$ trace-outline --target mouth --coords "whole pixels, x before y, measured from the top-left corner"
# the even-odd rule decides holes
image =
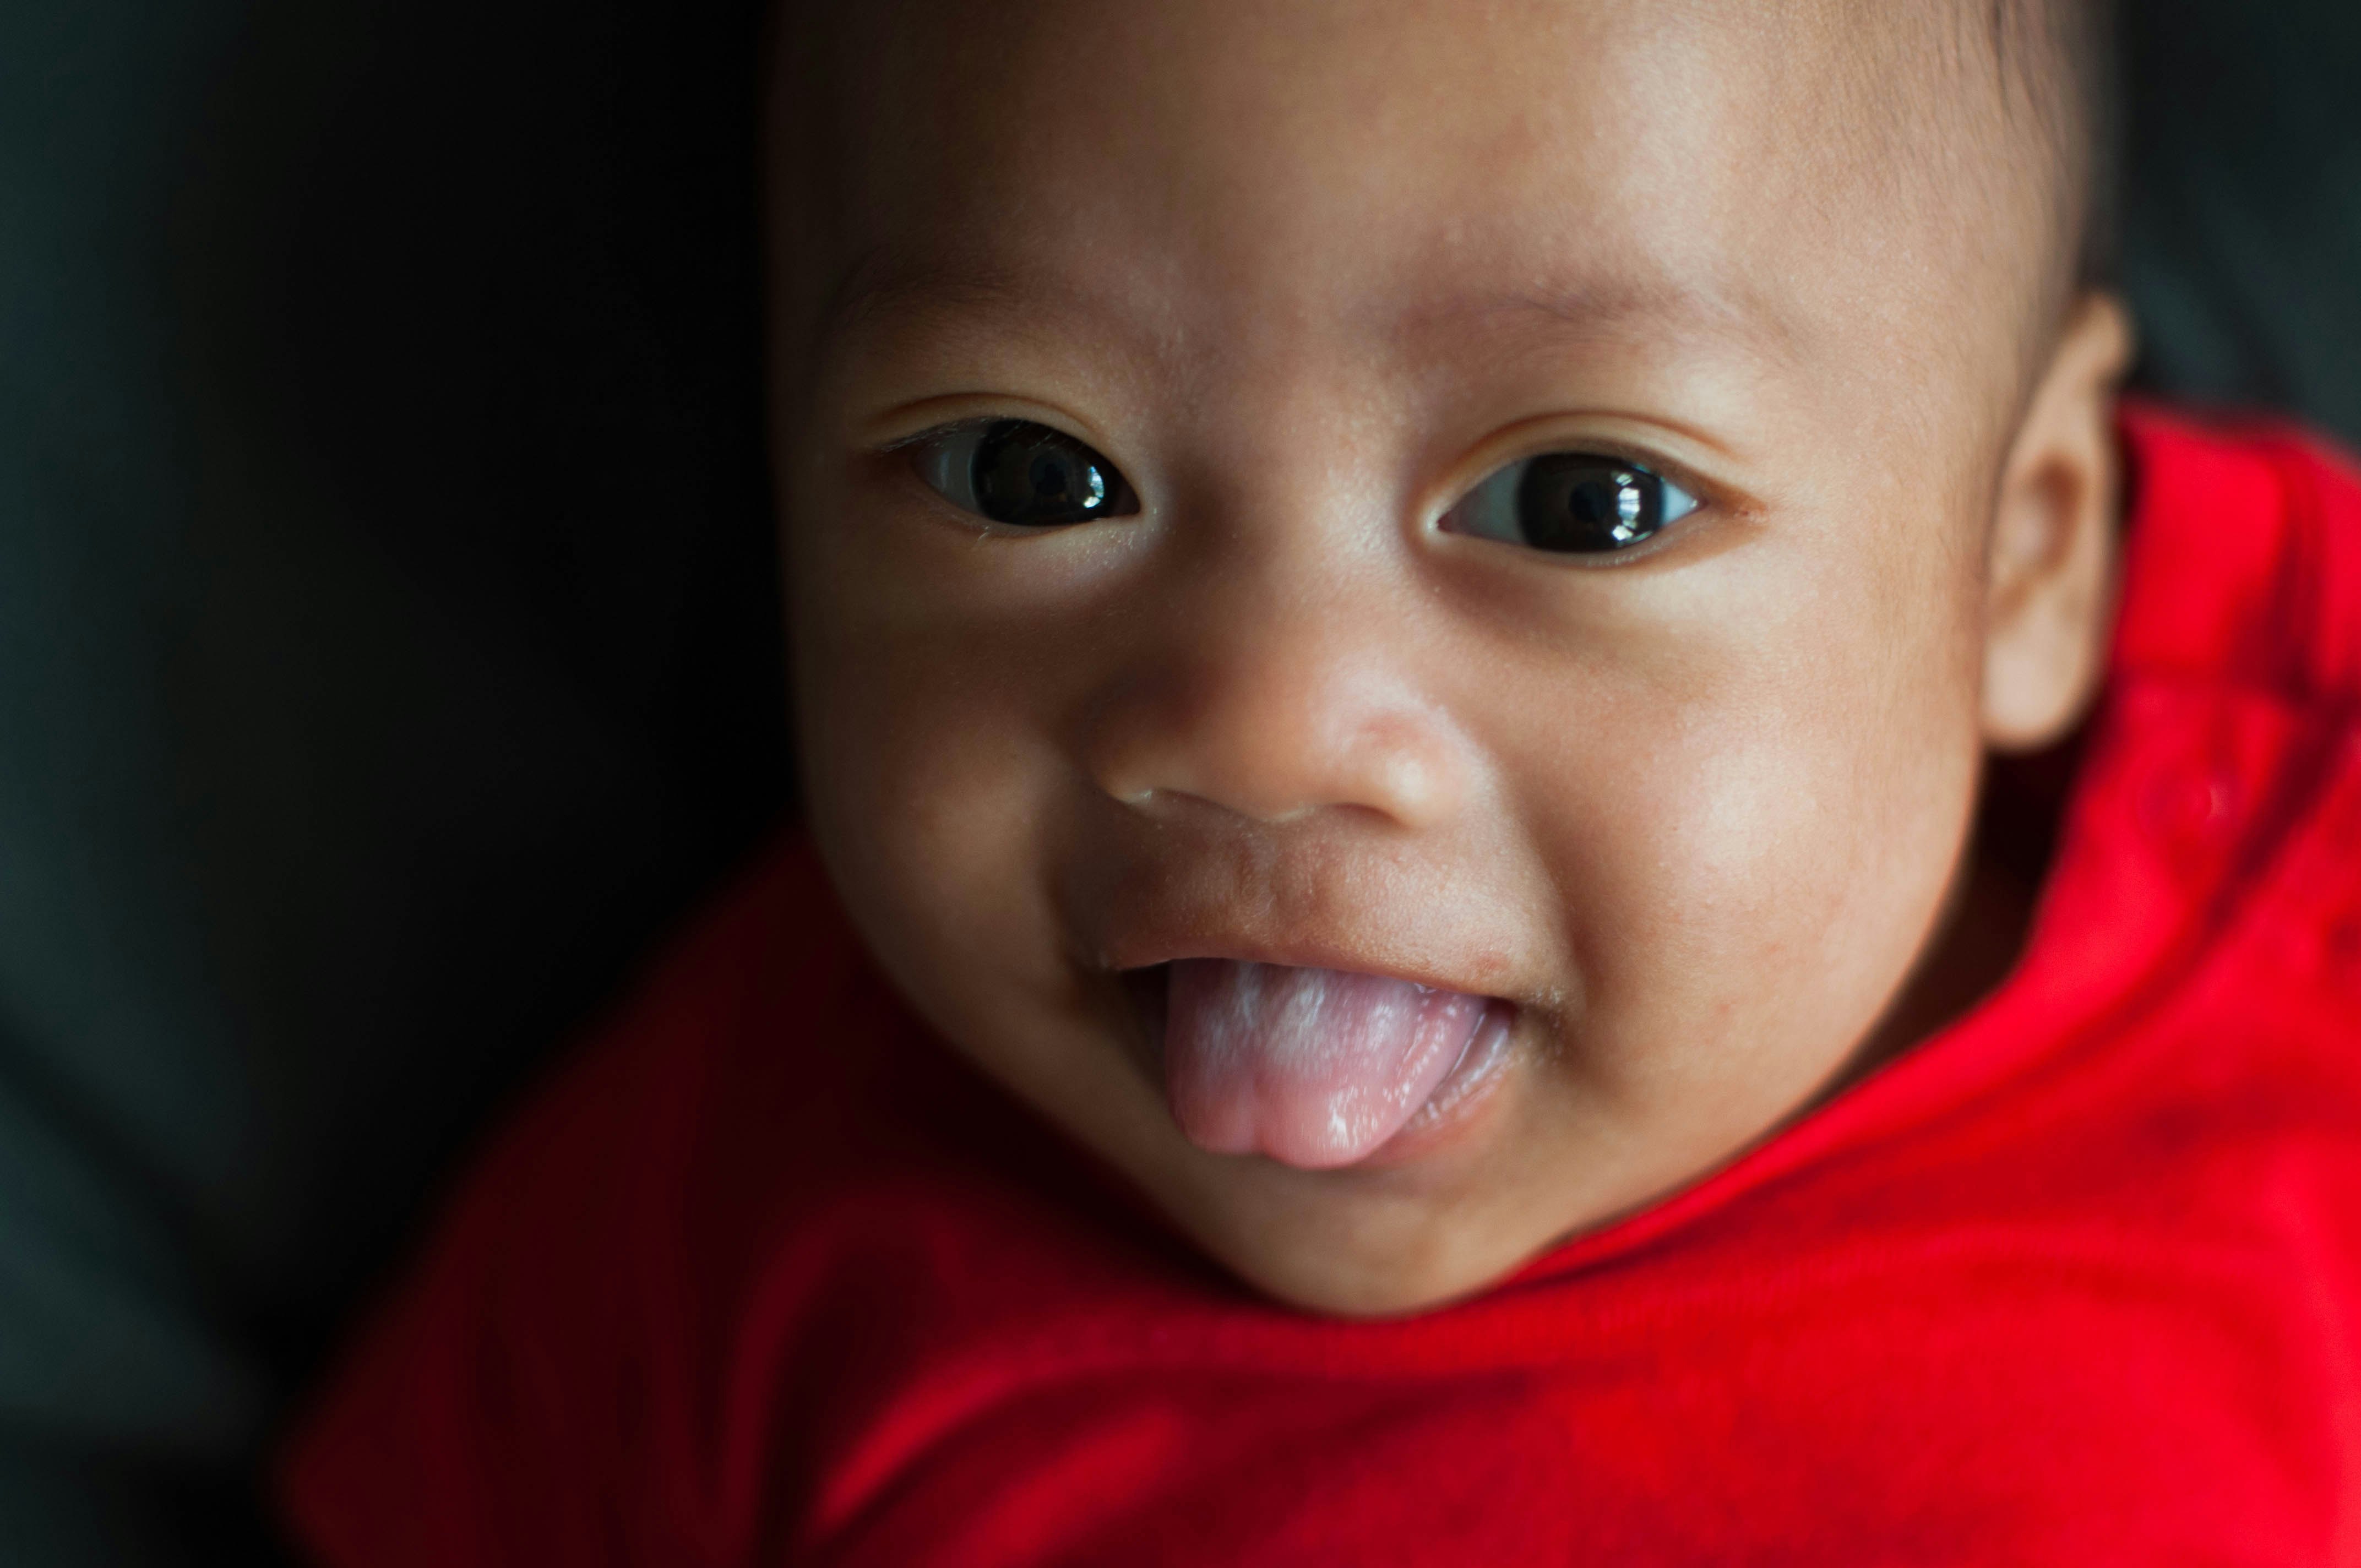
[[[1505,1000],[1442,989],[1391,976],[1218,958],[1190,958],[1121,971],[1122,980],[1164,1084],[1174,1120],[1194,1145],[1214,1154],[1262,1156],[1307,1171],[1334,1169],[1371,1161],[1396,1141],[1449,1122],[1494,1080],[1506,1058],[1517,1009]]]

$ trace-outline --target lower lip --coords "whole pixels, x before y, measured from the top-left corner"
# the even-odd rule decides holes
[[[1513,1058],[1520,1009],[1514,1004],[1495,997],[1455,1067],[1398,1132],[1361,1159],[1334,1171],[1370,1170],[1395,1168],[1426,1157],[1460,1139],[1479,1112],[1492,1101]],[[1167,967],[1161,964],[1121,972],[1118,976],[1141,1031],[1145,1067],[1160,1086],[1164,1071],[1162,1058]]]

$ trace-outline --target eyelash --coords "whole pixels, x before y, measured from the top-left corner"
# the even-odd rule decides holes
[[[1614,451],[1585,446],[1542,451],[1497,466],[1463,494],[1437,521],[1438,531],[1509,543],[1590,566],[1622,564],[1653,553],[1653,543],[1706,505],[1685,479],[1664,473],[1663,465]]]
[[[885,454],[903,453],[915,475],[940,498],[970,515],[1002,527],[1038,532],[1137,514],[1141,508],[1135,489],[1112,461],[1078,438],[1037,421],[1005,417],[966,420],[937,427],[888,444]]]
[[[1496,466],[1460,496],[1436,521],[1437,530],[1512,544],[1592,566],[1620,564],[1652,554],[1656,541],[1707,504],[1671,466],[1611,444],[1537,452]],[[986,416],[942,423],[885,444],[880,455],[904,457],[919,481],[955,508],[999,527],[1036,533],[1137,513],[1143,509],[1128,480],[1113,463],[1080,439],[1035,420]]]

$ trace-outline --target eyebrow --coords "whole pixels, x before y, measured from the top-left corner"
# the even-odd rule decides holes
[[[1547,282],[1454,301],[1409,313],[1405,321],[1418,330],[1456,330],[1475,322],[1538,321],[1578,338],[1598,341],[1627,339],[1642,332],[1730,341],[1773,357],[1790,357],[1797,342],[1797,323],[1763,298],[1734,299],[1719,291],[1686,286],[1664,279],[1610,278],[1600,281],[1568,284]]]
[[[1466,331],[1471,325],[1520,322],[1543,323],[1556,335],[1594,342],[1620,342],[1652,334],[1729,342],[1765,358],[1792,359],[1799,335],[1797,323],[1762,297],[1740,298],[1663,278],[1606,275],[1595,280],[1538,280],[1531,284],[1427,303],[1390,313],[1385,328],[1418,335]],[[819,342],[855,332],[871,320],[900,312],[936,316],[1057,313],[1137,329],[1148,313],[1128,309],[1099,291],[1074,285],[1051,271],[1016,268],[980,254],[931,247],[914,248],[880,243],[862,252],[839,274],[825,296],[816,323]]]
[[[929,309],[966,306],[1005,306],[1021,303],[1032,293],[1015,270],[973,258],[954,258],[948,254],[900,250],[880,243],[866,249],[837,276],[823,298],[817,317],[823,334],[849,329],[873,316],[899,306],[923,305]]]

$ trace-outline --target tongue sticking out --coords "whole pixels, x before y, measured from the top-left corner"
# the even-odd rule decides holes
[[[1422,1107],[1464,1056],[1487,1012],[1486,999],[1372,975],[1218,959],[1186,959],[1171,964],[1164,1043],[1169,1098],[1178,1124],[1195,1144],[1216,1154],[1260,1153],[1300,1168],[1330,1168],[1356,1162],[1386,1142]]]

